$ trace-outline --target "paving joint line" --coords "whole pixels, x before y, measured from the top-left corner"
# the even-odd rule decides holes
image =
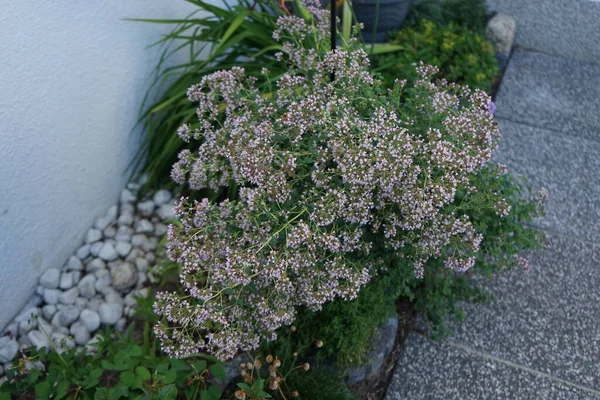
[[[600,143],[600,138],[596,139],[580,133],[578,132],[582,130],[576,129],[565,131],[559,129],[542,126],[533,124],[529,122],[525,122],[502,116],[502,113],[497,114],[501,114],[495,117],[499,121],[507,121],[516,124],[522,125],[527,127],[539,129],[562,135],[571,138],[581,139],[597,143]],[[590,127],[590,130],[597,129],[599,127]],[[500,129],[500,133],[502,137],[502,129]]]
[[[507,360],[472,348],[466,345],[442,339],[441,342],[457,349],[459,349],[482,358],[497,362],[508,366],[514,368],[546,378],[562,384],[568,386],[596,395],[600,396],[600,390],[595,389],[573,382],[566,380],[544,372],[522,365]]]

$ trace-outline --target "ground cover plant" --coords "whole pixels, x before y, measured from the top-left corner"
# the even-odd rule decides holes
[[[538,246],[542,237],[523,223],[540,214],[542,197],[521,198],[521,187],[501,167],[491,163],[491,154],[498,144],[499,132],[491,112],[491,99],[482,91],[434,79],[438,69],[423,64],[416,67],[418,78],[413,83],[397,82],[390,89],[370,73],[367,53],[353,40],[331,52],[327,14],[317,4],[307,3],[311,17],[280,16],[274,38],[282,42],[278,60],[287,64],[287,72],[276,79],[266,67],[262,72],[269,85],[269,96],[264,96],[241,66],[208,75],[188,90],[188,98],[197,105],[198,126],[181,125],[179,136],[197,147],[183,150],[171,173],[174,180],[195,190],[209,189],[222,195],[214,201],[182,199],[176,210],[180,222],[169,229],[169,256],[182,266],[181,280],[187,293],[160,293],[154,308],[164,319],[155,329],[165,351],[176,358],[205,351],[227,360],[241,350],[256,350],[261,342],[277,340],[278,330],[290,325],[298,318],[298,309],[319,312],[332,300],[351,302],[379,279],[388,279],[392,298],[400,293],[410,298],[440,324],[447,312],[456,313],[456,300],[478,298],[479,292],[470,286],[464,272],[475,269],[486,272],[525,264],[517,255],[521,250]]]

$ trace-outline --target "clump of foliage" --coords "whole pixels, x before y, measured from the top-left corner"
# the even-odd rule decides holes
[[[214,378],[224,378],[224,366],[212,357],[201,355],[185,360],[170,359],[164,355],[146,351],[132,340],[131,335],[123,336],[117,341],[108,332],[95,344],[96,350],[90,353],[85,350],[69,350],[64,352],[29,349],[6,373],[8,379],[0,388],[0,400],[8,400],[12,398],[69,399],[176,399],[180,398],[204,400],[219,400],[221,396],[221,389],[213,383]]]
[[[438,69],[424,65],[417,66],[414,83],[398,82],[390,89],[370,74],[367,53],[353,40],[333,52],[330,48],[328,14],[316,3],[308,2],[309,17],[281,16],[274,37],[282,42],[278,59],[287,65],[287,72],[273,81],[267,68],[262,73],[272,85],[267,97],[256,86],[256,80],[239,67],[210,74],[188,90],[188,98],[197,105],[198,126],[183,125],[178,131],[181,138],[198,146],[182,151],[171,173],[174,180],[195,190],[229,190],[231,196],[215,201],[181,201],[175,209],[180,221],[169,229],[169,256],[182,266],[181,281],[187,293],[160,293],[154,310],[165,319],[155,327],[165,352],[179,358],[205,350],[221,359],[231,358],[240,350],[255,350],[261,342],[277,339],[277,329],[294,323],[300,307],[319,312],[331,300],[351,301],[379,276],[389,276],[394,291],[408,294],[435,316],[453,309],[454,301],[472,293],[462,285],[464,273],[471,269],[493,270],[523,264],[515,255],[523,249],[535,247],[540,239],[536,232],[519,224],[542,212],[537,200],[515,200],[518,186],[495,186],[505,171],[489,162],[499,140],[498,127],[491,114],[491,99],[484,92],[433,79]],[[439,298],[434,308],[428,301]]]
[[[161,47],[161,58],[155,69],[155,78],[148,90],[142,105],[143,112],[140,120],[143,124],[145,137],[131,167],[132,171],[146,176],[145,189],[156,189],[168,184],[171,165],[177,160],[177,154],[184,148],[194,148],[192,144],[187,144],[176,135],[177,130],[182,124],[189,123],[196,128],[195,113],[196,107],[187,100],[186,90],[205,76],[219,70],[238,66],[243,67],[248,75],[257,77],[259,88],[265,80],[260,72],[264,67],[270,68],[273,78],[284,72],[273,54],[281,50],[279,43],[272,38],[278,16],[286,14],[274,1],[262,1],[240,0],[233,6],[224,1],[221,6],[198,0],[186,0],[198,9],[184,19],[133,19],[142,22],[173,25],[173,30],[154,45]],[[173,62],[183,55],[189,54],[184,63]],[[154,98],[158,91],[159,97]]]
[[[458,26],[475,33],[484,34],[486,24],[488,17],[488,12],[486,7],[485,0],[422,0],[415,3],[411,8],[404,23],[404,26],[414,26],[419,24],[422,19],[426,19],[431,21],[438,26],[444,26],[452,23]]]
[[[490,92],[494,81],[499,73],[498,66],[493,47],[481,34],[452,22],[445,25],[436,25],[433,21],[422,19],[417,25],[404,28],[391,38],[390,42],[402,47],[401,51],[379,55],[375,63],[375,70],[381,73],[387,85],[392,86],[395,79],[405,79],[413,81],[419,78],[415,71],[413,64],[421,61],[427,64],[438,66],[440,78],[453,82]]]

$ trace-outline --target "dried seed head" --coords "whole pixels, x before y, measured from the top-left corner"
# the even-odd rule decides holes
[[[323,341],[319,340],[317,340],[315,344],[317,348],[321,348],[323,345],[324,344]]]
[[[269,354],[266,358],[266,362],[268,363],[272,363],[273,361],[273,356]]]
[[[235,397],[240,400],[242,400],[246,399],[246,393],[241,389],[240,389],[235,392]]]
[[[295,398],[298,397],[299,397],[299,392],[295,390],[293,392],[292,390],[291,396]]]
[[[307,363],[303,364],[302,368],[306,371],[309,371],[310,369],[310,365],[307,361]]]

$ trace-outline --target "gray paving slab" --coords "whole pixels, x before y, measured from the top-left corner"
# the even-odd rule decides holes
[[[502,136],[500,148],[495,156],[496,160],[506,164],[512,173],[524,175],[534,189],[546,188],[549,192],[549,198],[546,205],[546,218],[535,221],[535,225],[545,229],[594,241],[600,242],[600,180],[598,176],[600,169],[600,142],[520,124],[501,119],[500,126]]]
[[[453,335],[447,338],[448,342],[458,343],[526,367],[600,391],[600,246],[577,239],[551,235],[549,249],[537,251],[529,256],[530,270],[517,269],[497,276],[491,281],[479,277],[477,283],[486,287],[493,293],[495,300],[490,304],[469,304],[464,306],[467,316],[465,320],[452,323]]]
[[[587,61],[600,63],[600,4],[597,0],[487,0],[488,5],[491,10],[506,12],[514,16],[517,24],[516,44],[525,48],[536,49],[547,53],[556,54]]]
[[[441,342],[433,342],[418,334],[413,333],[408,336],[399,359],[392,382],[384,400],[494,400],[499,399],[534,400],[569,400],[600,399],[600,392],[591,391],[511,364]]]
[[[514,51],[497,97],[497,117],[594,139],[600,141],[600,64],[592,64],[537,52],[523,51]],[[600,14],[597,23],[597,29],[600,33]],[[596,46],[600,49],[600,40]],[[597,61],[600,63],[600,54]]]

